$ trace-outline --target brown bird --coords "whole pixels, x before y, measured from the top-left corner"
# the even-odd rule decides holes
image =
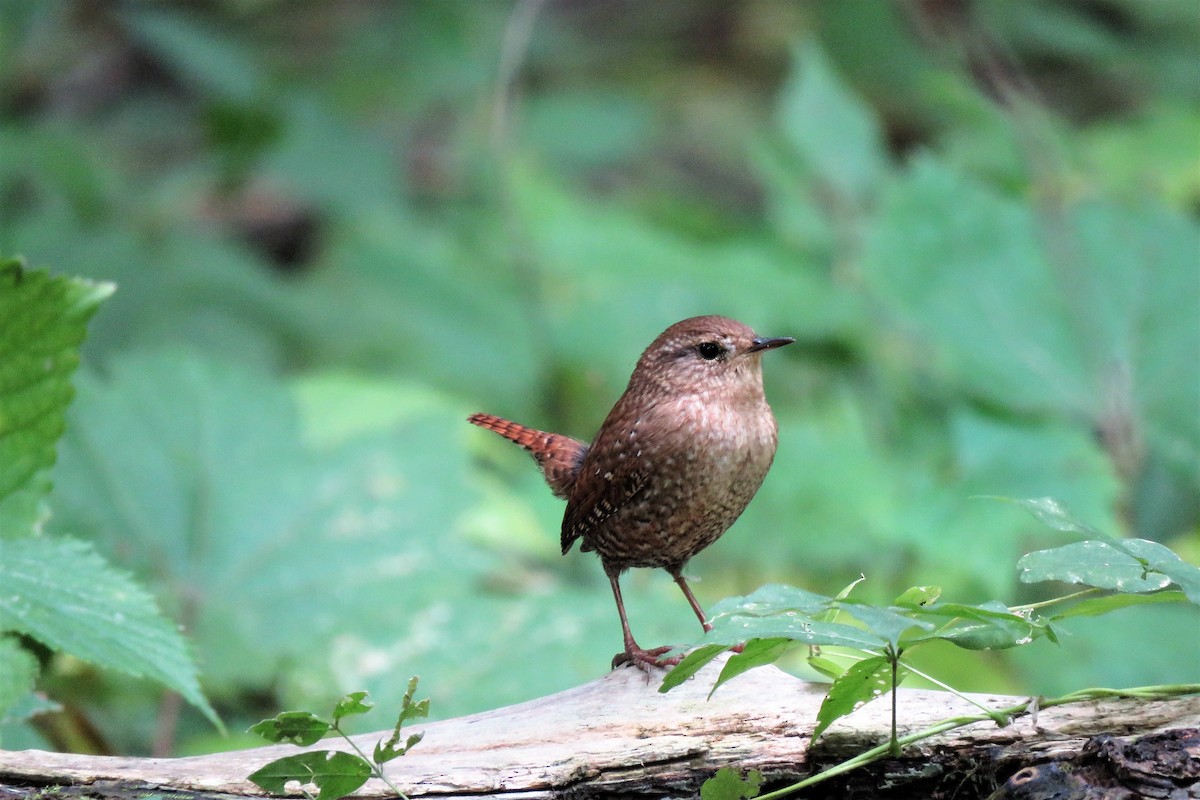
[[[571,437],[540,431],[488,414],[473,414],[467,421],[496,432],[530,451],[555,495],[568,500],[560,537],[564,555],[579,538],[582,551],[596,551],[611,584],[623,630],[624,652],[614,659],[614,666],[625,660],[645,669],[679,661],[662,657],[671,647],[639,648],[630,630],[619,585],[620,574],[632,567],[665,568],[677,583],[706,631],[712,628],[681,572],[690,558],[720,537],[738,518],[760,486],[772,462],[777,447],[777,424],[762,390],[761,353],[794,342],[791,337],[763,338],[741,322],[719,316],[700,316],[671,325],[642,353],[625,391],[600,428],[591,446]]]

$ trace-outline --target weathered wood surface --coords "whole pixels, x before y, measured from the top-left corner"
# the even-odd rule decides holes
[[[412,726],[427,736],[410,754],[388,764],[387,775],[411,798],[443,795],[536,798],[556,796],[689,795],[720,766],[760,770],[774,783],[799,777],[886,740],[890,724],[890,701],[884,697],[838,722],[810,752],[810,733],[825,686],[806,683],[770,666],[750,671],[706,698],[720,663],[668,694],[657,693],[658,682],[631,668],[619,669],[591,683],[555,695],[472,716]],[[922,742],[864,776],[867,781],[920,781],[933,770],[979,769],[983,786],[999,768],[1009,774],[1026,765],[1079,756],[1097,735],[1142,736],[1168,731],[1177,736],[1200,727],[1200,696],[1162,701],[1115,700],[1044,709],[1035,718],[1024,716],[1005,728],[983,722]],[[197,757],[158,759],[83,756],[36,751],[0,752],[0,797],[5,787],[85,786],[92,796],[114,796],[145,791],[193,791],[234,795],[262,794],[244,777],[276,757],[300,752],[294,746],[273,746]],[[939,692],[900,690],[898,716],[903,731],[916,731],[951,716],[979,711],[955,696]],[[1015,697],[976,695],[973,700],[999,709],[1020,701]],[[363,796],[388,796],[388,788],[372,780],[358,793]],[[383,733],[354,737],[368,753]],[[326,740],[311,749],[349,749],[339,740]]]

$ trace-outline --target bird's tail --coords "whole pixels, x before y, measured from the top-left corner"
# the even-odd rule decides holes
[[[588,445],[571,437],[539,430],[490,414],[476,413],[467,418],[470,423],[495,432],[524,448],[532,454],[542,471],[547,482],[555,495],[564,499],[568,498],[577,476],[584,457],[588,449]]]

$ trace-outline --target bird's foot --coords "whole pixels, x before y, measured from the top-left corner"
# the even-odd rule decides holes
[[[648,674],[654,668],[664,669],[678,664],[683,656],[676,656],[669,658],[661,658],[664,654],[672,650],[672,646],[668,645],[646,650],[635,645],[616,655],[612,661],[612,669],[625,665],[631,665]]]

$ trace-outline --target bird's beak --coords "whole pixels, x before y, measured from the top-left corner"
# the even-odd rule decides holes
[[[770,338],[758,337],[753,340],[747,352],[753,353],[776,348],[784,346],[795,342],[795,339],[791,337],[782,337]]]

